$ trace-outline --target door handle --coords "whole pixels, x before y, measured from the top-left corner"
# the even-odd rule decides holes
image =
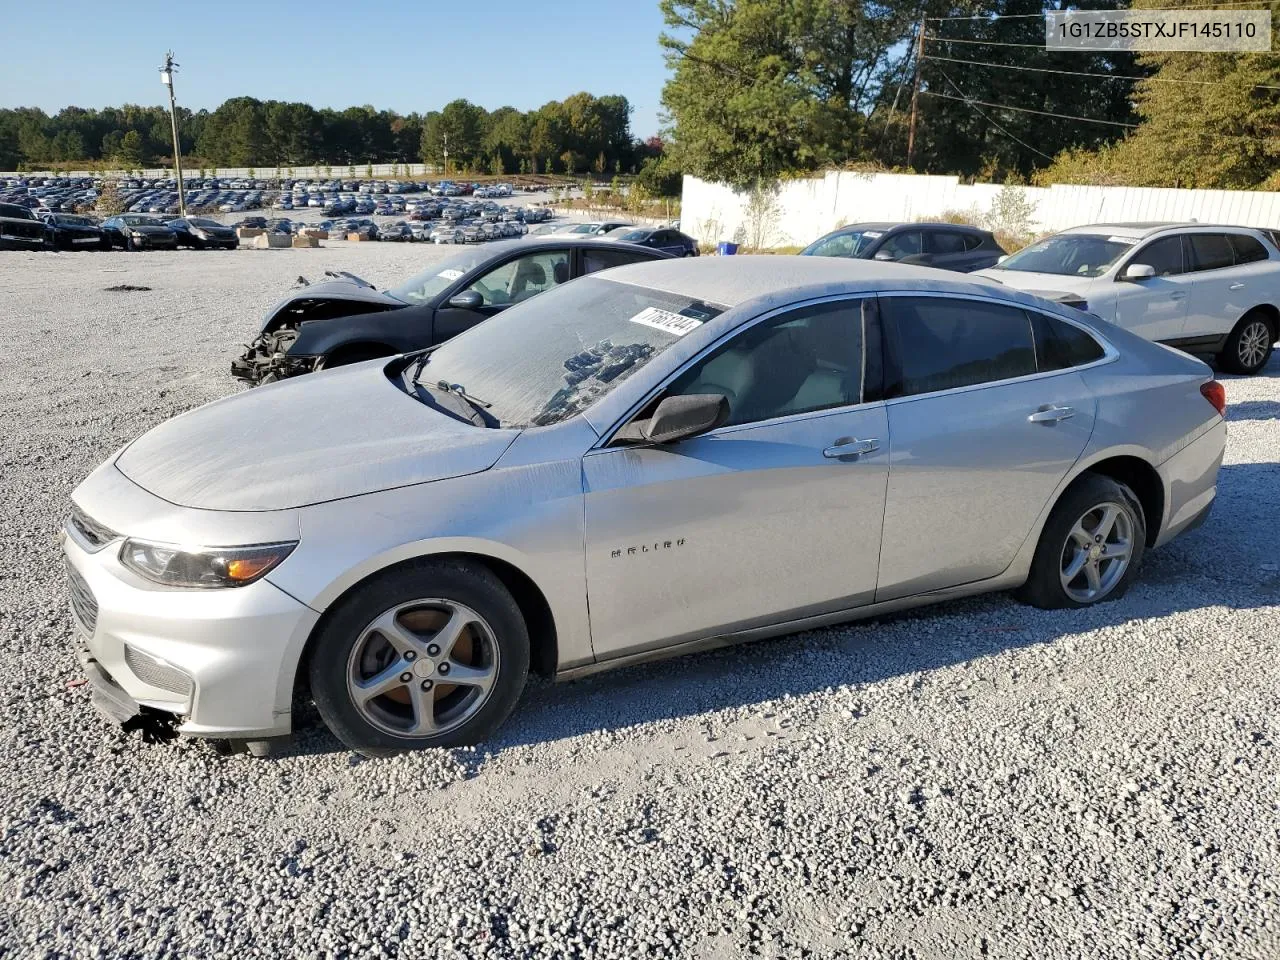
[[[1235,290],[1243,288],[1245,284],[1242,282],[1236,282],[1229,285],[1228,290]]]
[[[1170,299],[1177,301],[1183,300],[1187,297],[1187,293],[1182,291],[1178,292],[1170,293]]]
[[[1074,408],[1062,406],[1044,405],[1028,416],[1028,420],[1033,423],[1053,424],[1073,417],[1075,413]]]
[[[844,460],[857,458],[858,456],[876,451],[879,447],[879,439],[860,439],[852,437],[844,437],[838,439],[830,446],[823,450],[823,456],[827,458]]]

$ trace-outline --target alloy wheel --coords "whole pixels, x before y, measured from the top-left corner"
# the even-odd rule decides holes
[[[1271,344],[1272,337],[1269,326],[1264,321],[1253,321],[1241,331],[1237,351],[1240,364],[1249,369],[1253,369],[1261,365]]]
[[[1070,531],[1062,550],[1060,576],[1063,589],[1072,600],[1082,604],[1096,602],[1111,592],[1121,580],[1129,566],[1133,553],[1133,524],[1129,514],[1120,504],[1107,502],[1094,506],[1080,517]]]
[[[374,619],[361,633],[351,650],[347,671],[347,689],[353,706],[368,723],[396,737],[433,738],[459,727],[473,717],[486,702],[497,679],[500,656],[499,647],[491,627],[477,612],[461,604],[445,599],[419,599],[395,606]]]

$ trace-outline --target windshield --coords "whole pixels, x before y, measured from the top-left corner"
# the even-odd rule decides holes
[[[835,257],[858,258],[864,256],[868,249],[883,235],[884,231],[867,229],[848,231],[820,238],[802,251],[800,255]]]
[[[191,225],[203,228],[217,228],[223,226],[215,221],[203,218],[190,218],[187,222]]]
[[[34,216],[27,208],[13,204],[0,204],[0,217],[16,219],[35,219]]]
[[[624,242],[641,242],[647,239],[651,235],[652,231],[644,230],[637,230],[626,228],[621,228],[611,231],[608,235]]]
[[[432,351],[420,379],[425,383],[460,384],[468,394],[490,404],[486,411],[504,427],[542,426],[560,422],[591,406],[673,343],[723,310],[689,297],[590,276],[556,288],[509,309]]]
[[[431,267],[401,284],[386,291],[389,295],[410,303],[420,303],[434,298],[490,255],[477,250],[471,250],[435,263]]]
[[[156,218],[140,215],[126,215],[121,218],[123,223],[133,226],[138,225],[150,225],[154,226],[163,225]]]
[[[1027,247],[1000,263],[996,269],[1043,273],[1067,276],[1096,277],[1106,272],[1110,266],[1132,247],[1136,241],[1127,237],[1080,234],[1066,234],[1048,238]]]

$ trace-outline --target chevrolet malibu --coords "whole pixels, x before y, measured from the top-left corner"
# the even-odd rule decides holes
[[[120,721],[143,711],[172,718],[182,734],[246,740],[254,751],[291,730],[293,705],[308,696],[341,741],[366,754],[483,741],[515,707],[530,668],[563,678],[698,649],[782,634],[962,596],[1011,588],[1036,607],[1082,607],[1122,595],[1147,552],[1200,523],[1211,507],[1224,448],[1223,391],[1204,364],[1069,307],[919,267],[825,258],[724,258],[638,263],[582,278],[518,305],[431,351],[358,364],[232,396],[168,421],[125,447],[76,488],[65,538],[72,608],[97,705]]]

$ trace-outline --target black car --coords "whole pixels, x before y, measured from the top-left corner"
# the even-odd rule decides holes
[[[189,217],[185,219],[176,219],[167,222],[166,226],[177,235],[177,245],[198,249],[234,249],[238,247],[239,241],[234,229],[207,218]]]
[[[606,235],[608,239],[657,249],[677,257],[698,256],[697,242],[692,238],[674,229],[668,228],[633,227],[620,227],[611,231]]]
[[[854,224],[840,228],[820,238],[801,251],[801,255],[870,259],[936,267],[966,273],[994,266],[1005,253],[989,231],[970,226],[944,223],[881,223]]]
[[[55,213],[45,216],[44,220],[49,230],[50,242],[54,249],[63,250],[94,249],[110,249],[110,243],[98,221],[91,217],[60,213]]]
[[[124,214],[105,220],[102,224],[102,229],[112,247],[121,247],[127,250],[158,249],[177,249],[177,234],[167,226],[163,220],[142,214]]]
[[[432,266],[398,286],[382,292],[350,273],[328,274],[328,280],[302,286],[269,310],[255,339],[231,365],[233,376],[255,385],[323,369],[433,346],[480,323],[507,307],[576,277],[620,265],[671,257],[661,251],[618,242],[566,237],[562,240],[505,240],[469,248]]]
[[[0,249],[12,249],[39,250],[44,248],[49,241],[49,228],[36,217],[28,207],[12,203],[0,203]]]

